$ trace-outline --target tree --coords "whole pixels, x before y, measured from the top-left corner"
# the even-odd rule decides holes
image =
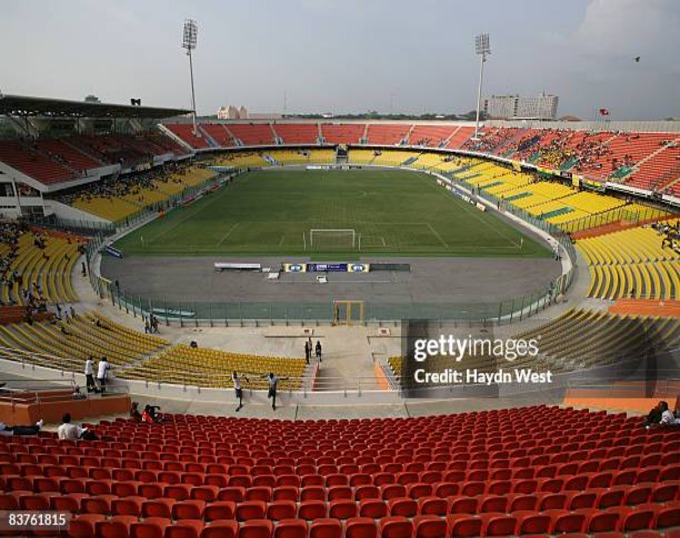
[[[96,96],[92,94],[90,94],[85,97],[84,101],[88,103],[101,103],[100,99]]]
[[[476,110],[473,110],[461,116],[461,118],[467,121],[475,121],[476,119]],[[487,114],[486,116],[485,112],[480,110],[480,121],[485,121],[487,118]]]

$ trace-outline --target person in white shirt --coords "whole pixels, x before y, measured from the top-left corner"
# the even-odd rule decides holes
[[[272,399],[272,408],[275,412],[276,408],[276,399],[278,386],[278,382],[281,381],[287,380],[290,378],[286,377],[279,378],[274,373],[270,373],[262,377],[266,378],[269,384],[268,394],[268,398]]]
[[[105,392],[107,377],[110,366],[105,356],[103,356],[98,365],[97,381],[99,382],[101,394]]]
[[[81,439],[82,435],[87,431],[87,428],[81,428],[80,426],[71,423],[71,417],[70,413],[65,413],[62,418],[62,423],[57,430],[58,440],[77,440]]]
[[[96,392],[97,388],[94,379],[94,371],[93,360],[91,356],[89,356],[85,363],[85,368],[84,373],[86,377],[86,384],[87,392]]]
[[[235,370],[232,376],[235,393],[236,397],[238,400],[238,406],[236,409],[236,413],[243,407],[242,400],[243,393],[241,380],[244,379],[249,382],[248,378],[245,376],[239,376]]]
[[[676,424],[676,420],[674,414],[669,409],[668,403],[662,400],[659,405],[660,409],[662,413],[661,415],[661,419],[659,423],[660,426],[668,426]]]

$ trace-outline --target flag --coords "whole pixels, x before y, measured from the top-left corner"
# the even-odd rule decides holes
[[[610,113],[609,109],[605,108],[600,108],[599,110],[599,114],[602,116],[609,116],[610,114]]]

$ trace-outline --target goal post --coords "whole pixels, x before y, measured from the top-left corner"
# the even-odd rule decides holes
[[[308,245],[311,250],[356,249],[360,235],[353,229],[320,229],[310,229]]]

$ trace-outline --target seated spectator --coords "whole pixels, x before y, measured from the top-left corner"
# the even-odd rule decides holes
[[[137,422],[141,422],[142,420],[142,416],[138,409],[139,403],[137,402],[132,402],[132,404],[130,412],[130,417],[133,421]]]
[[[648,428],[653,425],[658,425],[661,420],[662,412],[660,408],[662,402],[661,402],[651,409],[646,418],[644,424],[644,426]]]
[[[142,422],[149,423],[158,423],[162,422],[162,418],[160,414],[156,411],[161,408],[158,406],[146,405],[141,417]]]
[[[661,418],[659,424],[661,426],[672,426],[677,424],[676,422],[675,415],[670,410],[667,402],[662,401],[658,404],[661,412]]]
[[[70,413],[65,413],[62,418],[62,423],[57,430],[57,435],[59,440],[75,440],[84,439],[89,440],[96,439],[95,435],[87,429],[71,423],[72,418]]]
[[[0,436],[22,436],[37,435],[41,429],[44,423],[42,419],[32,426],[24,426],[20,425],[12,426],[7,426],[4,422],[0,422]]]

